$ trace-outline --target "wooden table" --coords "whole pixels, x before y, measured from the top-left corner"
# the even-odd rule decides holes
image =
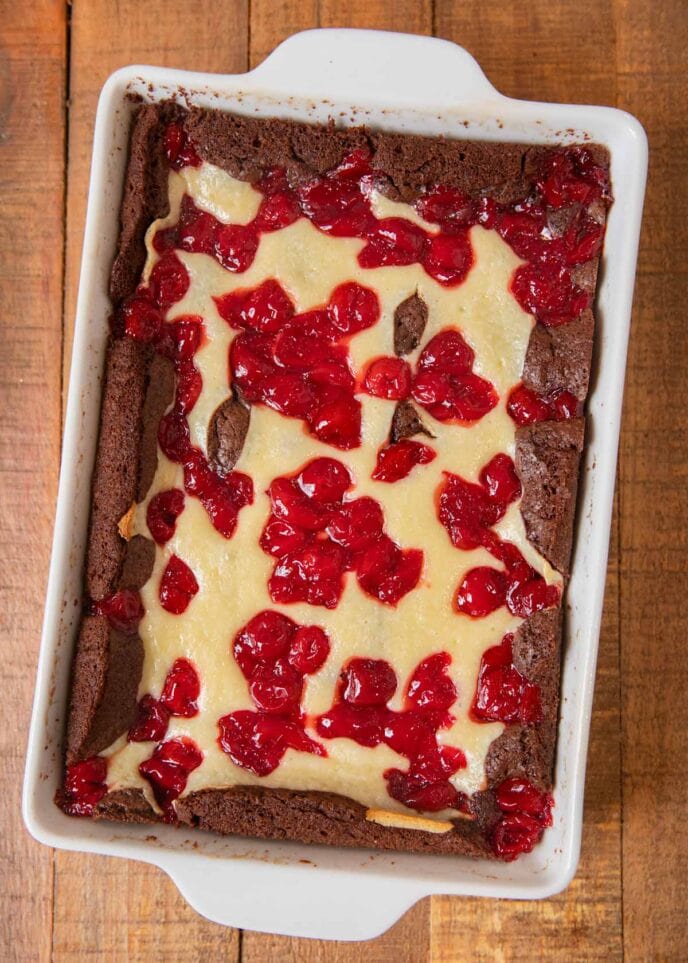
[[[2,0],[0,30],[0,180],[3,200],[0,237],[2,403],[0,407],[0,618],[4,642],[0,755],[5,786],[0,813],[0,958],[25,960],[126,959],[262,961],[283,960],[392,961],[687,960],[685,892],[688,698],[686,621],[679,608],[688,594],[687,535],[688,414],[686,409],[688,208],[685,177],[688,16],[681,0],[386,0],[75,0]],[[635,304],[619,474],[590,752],[582,859],[577,877],[566,893],[548,901],[528,903],[450,898],[425,899],[385,936],[365,945],[327,944],[232,931],[203,920],[188,907],[163,872],[132,862],[48,850],[31,841],[20,822],[20,787],[48,560],[95,106],[103,79],[118,66],[134,62],[236,73],[255,65],[287,34],[312,26],[354,26],[436,34],[462,43],[475,55],[496,87],[515,97],[617,105],[638,115],[650,135],[651,171]]]

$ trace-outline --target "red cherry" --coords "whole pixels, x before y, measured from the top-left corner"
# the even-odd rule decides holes
[[[545,397],[540,396],[520,383],[511,391],[507,404],[507,411],[517,425],[522,426],[545,420],[563,421],[577,416],[580,408],[578,400],[570,391],[560,391]]]
[[[503,781],[496,789],[495,796],[498,807],[506,812],[523,812],[538,818],[544,826],[552,825],[551,809],[553,805],[552,797],[547,793],[539,791],[525,779],[518,777],[512,777]]]
[[[341,502],[345,492],[352,486],[352,480],[348,470],[341,462],[325,456],[312,461],[302,469],[296,480],[300,488],[306,496],[320,505],[328,505]]]
[[[458,227],[469,227],[477,221],[473,203],[470,197],[457,189],[446,185],[437,185],[420,196],[414,205],[419,213],[425,220],[439,225],[445,230],[452,230]]]
[[[112,595],[93,604],[93,610],[94,614],[105,616],[112,628],[125,634],[137,634],[138,626],[145,613],[139,591],[129,588],[123,588]]]
[[[304,333],[297,324],[284,325],[274,341],[274,357],[278,364],[286,368],[293,368],[299,371],[307,371],[317,364],[328,362],[330,355],[330,345],[320,337],[316,335]]]
[[[467,551],[483,545],[485,541],[485,530],[495,524],[503,515],[507,506],[490,498],[484,487],[467,482],[459,476],[446,473],[446,481],[440,493],[439,506],[439,519],[447,530],[455,547]]]
[[[331,360],[314,365],[308,372],[308,380],[315,385],[323,385],[342,389],[347,392],[352,391],[355,385],[354,378],[345,362]]]
[[[349,397],[343,397],[339,400],[325,403],[307,412],[308,421],[314,435],[320,440],[343,450],[348,450],[361,444],[361,405],[356,399]]]
[[[365,747],[373,747],[382,743],[385,737],[385,728],[391,716],[390,710],[382,706],[356,706],[346,703],[338,703],[330,711],[320,716],[316,723],[316,730],[318,734],[326,738],[348,738]]]
[[[260,546],[265,552],[278,558],[300,548],[305,545],[309,537],[305,531],[292,525],[284,519],[271,515],[260,537]]]
[[[346,703],[356,706],[384,706],[392,699],[397,687],[397,681],[395,672],[391,665],[384,660],[355,658],[350,660],[342,672],[342,688],[341,697]]]
[[[417,585],[422,571],[423,561],[423,551],[412,549],[403,551],[390,540],[387,536],[383,535],[358,557],[356,568],[358,581],[363,591],[385,604],[396,605],[400,599]]]
[[[169,460],[178,463],[183,462],[184,458],[190,447],[190,436],[188,423],[181,413],[172,410],[161,418],[158,430],[158,439],[161,449]]]
[[[159,593],[160,601],[163,608],[170,613],[179,615],[184,612],[199,589],[198,583],[193,573],[187,564],[177,556],[173,555],[168,562],[161,578]]]
[[[159,309],[148,299],[139,295],[135,295],[126,301],[122,308],[122,312],[125,333],[137,341],[148,343],[155,341],[162,325],[162,317]]]
[[[519,813],[513,813],[502,817],[496,825],[492,833],[492,844],[495,854],[507,861],[511,861],[521,854],[530,852],[542,836],[543,827],[537,820],[530,816]]]
[[[260,206],[255,222],[255,226],[259,231],[270,232],[282,229],[289,226],[301,216],[301,211],[296,197],[289,191],[280,191],[265,197]]]
[[[185,267],[176,255],[172,253],[167,253],[160,258],[152,269],[149,281],[149,286],[153,300],[158,306],[162,312],[166,312],[171,305],[183,299],[189,288],[190,280]]]
[[[435,812],[448,808],[461,808],[460,795],[450,782],[446,780],[430,783],[396,769],[391,769],[384,772],[388,790],[390,796],[408,807],[418,811]]]
[[[168,162],[173,169],[179,170],[185,166],[199,166],[202,162],[182,125],[176,122],[168,124],[165,130],[163,143]]]
[[[378,268],[384,266],[409,265],[422,259],[428,244],[427,236],[423,230],[412,222],[401,218],[393,217],[378,220],[374,228],[368,235],[368,243],[358,255],[358,261],[362,268]]]
[[[403,439],[400,441],[381,448],[378,454],[376,466],[372,474],[373,479],[384,482],[392,483],[407,477],[415,466],[431,463],[436,456],[436,452],[428,446],[410,439]]]
[[[259,776],[265,776],[276,769],[288,748],[321,756],[327,756],[324,748],[306,735],[301,723],[296,720],[268,715],[245,710],[241,710],[222,717],[218,722],[220,733],[218,740],[220,746],[236,765]]]
[[[447,653],[442,652],[430,656],[421,662],[414,671],[409,681],[407,689],[407,702],[419,710],[439,711],[443,712],[451,708],[457,697],[457,690],[447,671],[452,659]]]
[[[175,398],[176,410],[181,415],[187,416],[195,405],[202,390],[202,376],[192,361],[179,361],[176,367],[177,382]]]
[[[262,389],[263,401],[270,407],[281,413],[291,417],[302,418],[306,417],[312,409],[314,398],[312,390],[299,374],[282,373],[267,376],[263,382]]]
[[[199,767],[203,759],[203,754],[195,743],[186,737],[164,742],[155,747],[152,757],[139,765],[139,773],[150,783],[157,802],[164,811],[164,819],[168,822],[175,822],[176,818],[172,805],[173,801],[181,794],[186,786],[189,773]]]
[[[186,659],[180,658],[175,660],[165,680],[160,702],[173,716],[187,718],[191,718],[198,714],[198,700],[200,693],[200,681],[193,665]]]
[[[176,520],[183,510],[185,500],[183,492],[177,488],[157,493],[148,504],[146,515],[147,526],[154,541],[159,545],[163,545],[174,536],[176,528]]]
[[[428,274],[441,283],[448,286],[456,285],[464,281],[474,262],[472,249],[467,231],[447,235],[443,234],[432,236],[423,260],[423,265]]]
[[[590,296],[574,284],[566,268],[555,263],[541,262],[537,264],[528,263],[517,268],[511,281],[511,290],[524,311],[532,314],[545,326],[556,326],[575,319],[589,306]]]
[[[516,582],[509,585],[506,595],[506,603],[509,610],[515,615],[522,618],[526,618],[538,611],[554,606],[558,603],[560,592],[556,585],[548,585],[542,577],[533,571],[533,577],[524,582]]]
[[[287,653],[296,629],[296,623],[286,616],[272,610],[264,610],[249,621],[236,635],[233,644],[234,656],[245,676],[249,678],[258,664],[273,662]]]
[[[344,504],[331,518],[327,530],[328,535],[337,543],[354,552],[360,552],[381,536],[384,523],[384,517],[380,504],[370,497],[366,496]]]
[[[481,566],[470,570],[464,578],[457,592],[455,602],[457,609],[464,614],[476,618],[483,617],[505,604],[507,583],[505,574],[490,567]]]
[[[346,568],[346,559],[342,548],[334,543],[317,541],[282,558],[269,579],[268,586],[271,597],[277,603],[303,602],[333,608],[338,604],[343,588],[343,574]]]
[[[274,514],[296,528],[308,531],[319,531],[325,526],[327,519],[327,514],[317,499],[309,498],[298,485],[296,479],[278,478],[270,484],[269,492]]]
[[[438,369],[451,374],[462,374],[470,372],[476,356],[459,331],[449,328],[440,332],[431,339],[421,353],[418,363],[419,370],[429,371]]]
[[[223,224],[217,229],[215,239],[215,258],[226,269],[235,273],[242,273],[250,267],[255,257],[259,242],[259,238],[254,227],[250,225]]]
[[[411,385],[411,371],[408,362],[400,358],[390,357],[384,357],[371,362],[366,372],[363,384],[364,388],[370,395],[391,400],[400,400],[408,397]]]
[[[497,502],[506,505],[510,504],[521,496],[521,485],[512,460],[509,456],[503,453],[499,453],[493,457],[489,463],[482,468],[480,475],[480,483],[488,492],[491,498]]]
[[[303,684],[302,676],[284,659],[278,659],[273,663],[258,665],[252,674],[249,685],[250,696],[258,709],[265,712],[278,715],[291,713],[297,711],[302,692]]]
[[[96,805],[107,793],[106,777],[107,773],[107,760],[101,757],[95,756],[67,767],[64,787],[66,799],[65,804],[65,811],[71,816],[90,816],[93,812]]]
[[[128,741],[132,742],[159,741],[163,739],[168,727],[170,715],[170,711],[158,701],[149,694],[145,694],[141,699],[138,706],[137,716],[133,725],[128,733]]]
[[[331,295],[328,307],[328,312],[335,327],[342,336],[350,336],[375,324],[380,316],[380,309],[378,297],[374,291],[355,282],[348,282],[337,287]]]
[[[330,650],[330,643],[329,638],[323,629],[318,626],[300,626],[296,631],[291,642],[288,659],[295,670],[303,675],[315,673],[324,665]]]

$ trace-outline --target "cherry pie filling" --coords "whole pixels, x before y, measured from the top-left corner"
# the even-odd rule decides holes
[[[173,540],[188,498],[198,498],[215,530],[228,541],[235,535],[243,508],[254,503],[253,479],[239,471],[221,472],[191,440],[189,417],[204,388],[195,356],[205,341],[204,318],[194,314],[166,317],[190,290],[191,278],[178,253],[204,254],[235,275],[252,267],[264,235],[283,230],[303,217],[329,238],[359,238],[358,265],[365,270],[416,265],[446,290],[462,285],[476,262],[469,231],[476,225],[496,231],[522,261],[513,274],[509,290],[522,309],[547,328],[569,323],[589,306],[589,297],[576,283],[576,268],[598,255],[604,234],[589,208],[610,198],[607,177],[584,148],[546,152],[528,198],[507,206],[441,185],[425,191],[414,204],[426,227],[401,217],[377,217],[372,199],[381,177],[365,150],[354,150],[337,168],[304,184],[293,185],[281,169],[270,170],[255,186],[262,200],[248,224],[225,224],[183,195],[176,224],[159,229],[151,239],[157,259],[147,279],[116,313],[115,330],[150,346],[174,364],[176,387],[173,405],[160,422],[157,442],[168,460],[182,469],[183,485],[158,490],[146,504],[147,529],[161,552]],[[325,627],[297,620],[274,608],[254,615],[235,635],[228,650],[244,678],[254,709],[231,710],[217,720],[218,746],[236,767],[259,778],[276,771],[288,750],[327,758],[329,741],[347,738],[362,747],[386,746],[406,761],[406,768],[388,768],[382,773],[390,798],[417,812],[472,814],[471,800],[451,779],[468,765],[463,749],[442,742],[463,702],[475,724],[536,725],[542,720],[541,690],[514,665],[514,635],[509,632],[483,650],[474,693],[460,693],[451,667],[460,650],[435,651],[419,661],[405,682],[386,659],[353,657],[341,667],[330,709],[314,716],[303,709],[306,688],[327,663],[334,645]],[[375,289],[350,279],[336,286],[325,303],[302,311],[277,279],[270,278],[214,298],[216,309],[233,333],[228,362],[230,382],[242,401],[300,421],[311,438],[344,454],[363,445],[362,396],[414,405],[431,420],[461,429],[478,423],[500,405],[497,389],[476,370],[476,354],[452,318],[411,357],[380,354],[355,371],[350,340],[381,322],[381,305]],[[393,609],[423,584],[424,553],[420,547],[404,547],[388,532],[382,502],[355,492],[356,479],[343,460],[322,454],[295,473],[273,477],[268,489],[270,509],[259,536],[259,548],[275,561],[266,588],[274,605],[306,604],[332,611],[339,606],[353,580],[370,600]],[[512,459],[501,451],[484,464],[476,483],[447,470],[436,494],[436,515],[457,551],[486,550],[501,567],[476,566],[463,575],[452,599],[457,616],[485,619],[502,607],[519,620],[560,603],[561,590],[528,564],[518,546],[500,537],[495,528],[522,493]],[[143,693],[127,741],[155,745],[139,767],[167,821],[175,821],[174,804],[205,754],[186,734],[167,737],[172,719],[194,719],[203,709],[203,681],[191,660],[177,657],[170,666],[159,694]],[[489,837],[495,854],[506,861],[531,850],[551,821],[552,796],[515,776],[493,788],[498,814]],[[408,437],[389,440],[378,449],[372,480],[387,485],[416,477],[439,456],[434,444]],[[503,401],[515,426],[579,416],[581,403],[565,386],[544,397],[517,383]],[[89,816],[107,793],[107,758],[97,756],[69,767],[64,788],[67,812]],[[183,616],[203,587],[203,577],[174,551],[167,556],[158,587],[159,606],[172,616]],[[91,606],[117,630],[134,635],[145,613],[139,592],[123,589]],[[171,170],[200,167],[202,160],[180,124],[169,124],[163,140]],[[563,232],[552,231],[553,212],[573,204],[576,212]],[[390,707],[402,681],[401,708]]]

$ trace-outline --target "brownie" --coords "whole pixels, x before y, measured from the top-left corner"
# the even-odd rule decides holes
[[[124,334],[119,307],[136,289],[145,260],[144,234],[151,221],[168,213],[165,130],[170,121],[182,126],[200,157],[242,180],[258,183],[274,168],[280,168],[291,186],[304,184],[338,166],[353,150],[367,151],[378,188],[391,199],[411,203],[434,184],[456,188],[470,199],[508,205],[528,196],[548,149],[528,145],[485,143],[257,118],[169,104],[140,104],[134,113],[121,211],[120,237],[111,272],[110,291],[113,307],[113,334],[108,343],[85,575],[85,606],[74,657],[66,756],[69,767],[101,752],[133,725],[144,647],[136,634],[118,632],[97,606],[120,590],[140,588],[152,573],[155,545],[140,535],[126,542],[118,526],[133,504],[144,499],[156,472],[158,423],[173,398],[175,377],[172,365],[151,348]],[[343,796],[250,786],[204,790],[179,797],[175,812],[180,823],[218,832],[313,843],[489,857],[494,855],[489,840],[500,815],[493,790],[506,779],[521,775],[543,793],[551,788],[556,738],[562,622],[560,607],[539,611],[524,620],[512,640],[512,663],[525,680],[540,688],[541,716],[537,724],[509,723],[489,748],[485,764],[487,788],[470,799],[470,819],[455,818],[453,831],[442,833],[387,827],[367,820],[365,807]],[[529,541],[556,570],[568,576],[574,527],[577,483],[585,429],[583,406],[589,385],[595,321],[590,307],[565,324],[533,326],[522,375],[523,387],[544,398],[566,390],[580,403],[576,418],[538,421],[517,428],[515,465],[522,489],[521,511]],[[223,475],[234,467],[250,428],[250,409],[237,390],[215,411],[209,426],[208,453],[212,469]],[[393,350],[401,358],[421,344],[429,312],[419,295],[400,303],[394,315]],[[155,822],[158,818],[140,790],[111,791],[94,805],[92,815],[117,821]],[[431,422],[410,400],[397,403],[390,428],[390,443],[432,438]],[[567,239],[581,219],[581,204],[567,200],[554,211],[548,225],[552,237]],[[599,253],[572,270],[574,283],[591,297],[595,292]],[[604,194],[585,209],[587,218],[603,227],[609,198]],[[609,169],[605,149],[586,144],[588,155],[601,169]]]

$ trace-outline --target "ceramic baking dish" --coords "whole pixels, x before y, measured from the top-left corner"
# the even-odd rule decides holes
[[[129,857],[156,864],[170,875],[191,905],[210,919],[233,926],[298,936],[358,940],[374,937],[395,922],[415,902],[430,893],[543,899],[565,888],[574,875],[579,857],[586,757],[613,496],[625,362],[647,159],[646,135],[636,119],[615,109],[516,101],[502,96],[492,87],[473,58],[462,47],[437,39],[371,31],[319,30],[293,35],[253,72],[233,77],[136,66],[120,69],[105,83],[98,106],[55,530],[34,707],[28,748],[23,805],[25,823],[35,839],[55,847]],[[164,826],[134,826],[69,818],[53,805],[53,796],[61,775],[63,735],[72,649],[79,613],[90,494],[90,473],[97,439],[102,369],[109,311],[107,280],[116,244],[132,93],[154,102],[175,95],[185,102],[248,114],[344,124],[368,124],[387,130],[485,140],[545,143],[592,140],[609,146],[615,202],[609,216],[599,295],[595,371],[589,403],[589,428],[578,515],[574,572],[570,584],[555,789],[554,825],[532,853],[510,864],[447,857],[371,852],[217,836]]]

